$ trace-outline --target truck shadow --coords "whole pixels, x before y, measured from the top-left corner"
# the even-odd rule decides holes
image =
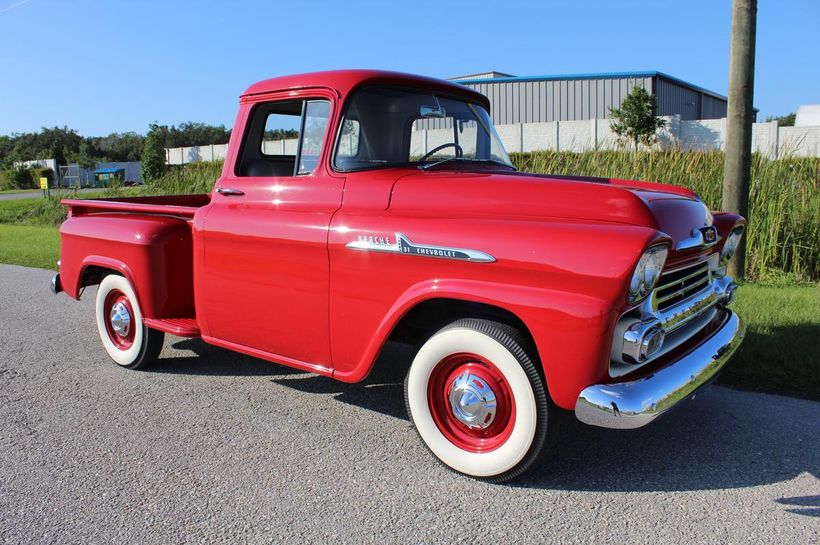
[[[197,338],[180,339],[173,337],[170,346],[173,350],[181,350],[194,352],[194,356],[188,355],[173,357],[167,357],[168,344],[165,349],[166,353],[148,368],[146,372],[186,375],[209,376],[278,376],[283,375],[306,374],[304,371],[280,365],[227,350],[208,344]]]
[[[820,477],[820,437],[811,423],[820,421],[820,403],[777,396],[737,391],[710,385],[679,410],[672,412],[649,426],[634,430],[611,430],[583,425],[568,413],[561,415],[559,441],[538,466],[524,476],[503,486],[518,488],[577,491],[684,491],[751,487],[790,480],[804,473]],[[174,347],[192,350],[203,357],[169,359],[166,368],[154,368],[159,372],[222,375],[256,375],[269,377],[272,382],[307,394],[330,395],[338,401],[408,422],[404,405],[403,380],[412,358],[412,351],[400,345],[388,346],[370,376],[360,384],[348,384],[236,354],[207,345],[197,339],[177,342]],[[813,504],[804,514],[814,514],[816,508]]]

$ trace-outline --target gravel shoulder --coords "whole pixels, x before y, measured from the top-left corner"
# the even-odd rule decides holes
[[[598,430],[569,420],[550,459],[525,479],[506,485],[487,485],[447,472],[427,453],[404,414],[401,382],[411,353],[394,346],[381,358],[376,372],[362,384],[349,385],[225,351],[194,340],[167,337],[161,363],[147,372],[121,370],[108,360],[100,345],[93,319],[93,288],[88,289],[81,303],[48,292],[49,271],[0,264],[0,543],[453,543],[467,539],[485,543],[820,543],[820,403],[709,386],[691,403],[646,428],[627,431]]]

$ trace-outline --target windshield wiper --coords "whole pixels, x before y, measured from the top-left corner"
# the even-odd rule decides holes
[[[472,159],[461,157],[450,157],[438,161],[417,166],[417,168],[421,170],[427,170],[433,167],[452,161],[459,161],[471,163],[489,163],[499,165],[517,172],[515,167],[506,163],[492,159]]]

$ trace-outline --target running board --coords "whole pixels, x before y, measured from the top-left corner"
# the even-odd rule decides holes
[[[174,318],[158,319],[144,318],[143,322],[145,326],[181,337],[199,337],[201,334],[197,322],[195,318]]]

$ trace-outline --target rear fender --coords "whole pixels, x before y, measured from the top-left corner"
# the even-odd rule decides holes
[[[61,228],[61,281],[67,294],[77,300],[80,296],[86,272],[92,267],[109,269],[126,277],[134,288],[145,318],[194,317],[191,231],[187,222],[176,218],[157,216],[113,214],[74,216],[65,221]]]

